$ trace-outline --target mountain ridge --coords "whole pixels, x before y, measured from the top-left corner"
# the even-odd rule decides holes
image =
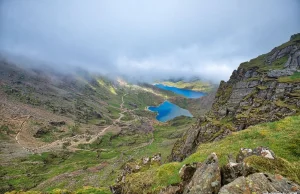
[[[238,131],[259,123],[274,121],[284,118],[284,117],[294,115],[299,112],[300,106],[300,102],[298,98],[300,85],[299,86],[300,79],[298,78],[300,69],[300,62],[299,58],[300,52],[300,39],[298,34],[292,36],[291,40],[278,47],[276,47],[269,53],[258,57],[240,65],[237,70],[234,70],[228,82],[221,81],[211,110],[204,116],[199,118],[196,124],[188,131],[185,134],[181,140],[176,142],[171,155],[170,159],[174,161],[181,161],[187,156],[194,152],[197,146],[202,143],[212,141],[216,141],[228,135],[234,131]],[[273,76],[274,72],[281,72],[279,76]]]

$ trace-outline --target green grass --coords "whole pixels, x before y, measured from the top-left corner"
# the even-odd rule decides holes
[[[74,188],[75,190],[87,184],[84,179],[89,176],[96,176],[99,184],[107,188],[114,183],[116,178],[121,172],[121,166],[130,160],[139,160],[144,156],[151,156],[159,152],[162,154],[163,161],[165,160],[171,151],[174,143],[182,134],[191,123],[184,118],[178,118],[176,121],[169,125],[164,124],[155,126],[155,131],[153,132],[154,142],[150,145],[145,145],[152,140],[152,134],[136,134],[132,135],[108,133],[100,138],[92,144],[83,144],[78,147],[87,151],[77,151],[73,153],[68,152],[48,153],[44,153],[40,155],[31,155],[27,157],[14,160],[4,168],[0,167],[0,177],[7,177],[4,179],[0,179],[0,191],[7,189],[10,184],[14,190],[28,190],[34,187],[43,181],[50,179],[61,174],[89,168],[96,166],[102,163],[108,163],[100,172],[92,173],[87,172],[71,178],[78,180]],[[49,192],[56,188],[63,188],[71,180],[66,180],[52,185],[45,185],[42,190]],[[142,145],[146,146],[137,148]]]
[[[128,191],[141,192],[156,192],[167,185],[179,182],[179,170],[183,164],[197,162],[203,162],[213,151],[218,155],[220,166],[227,163],[227,155],[232,154],[236,155],[239,152],[240,148],[254,148],[260,146],[265,146],[274,151],[278,159],[271,163],[254,158],[254,157],[247,160],[251,165],[256,166],[262,165],[259,169],[265,172],[276,173],[280,173],[289,178],[299,183],[300,178],[299,175],[300,164],[299,160],[300,156],[300,116],[292,116],[276,122],[262,124],[250,127],[244,131],[236,132],[220,141],[202,144],[198,148],[196,152],[180,163],[176,162],[170,163],[157,167],[153,167],[146,171],[129,175],[127,179],[128,185]]]
[[[294,74],[290,76],[280,77],[278,79],[279,82],[286,83],[295,83],[300,82],[300,72],[295,72]]]
[[[15,134],[15,132],[8,127],[10,126],[5,125],[1,125],[0,128],[0,140],[7,140],[9,139],[9,135],[11,134]]]
[[[120,109],[113,106],[110,106],[106,109],[108,109],[110,116],[112,119],[116,119],[119,118],[120,114],[119,116],[120,110]]]
[[[65,189],[54,189],[48,192],[50,194],[111,194],[110,190],[107,188],[102,187],[98,188],[86,186],[82,188],[72,192]],[[45,192],[35,191],[14,191],[10,192],[5,193],[7,194],[42,194]]]

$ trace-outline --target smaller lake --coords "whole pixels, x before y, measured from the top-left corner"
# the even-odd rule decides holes
[[[149,110],[153,112],[157,112],[158,113],[156,117],[157,120],[163,122],[169,121],[170,120],[176,117],[181,116],[193,117],[193,116],[188,110],[181,108],[178,106],[168,101],[164,101],[163,103],[156,107],[157,106],[149,106],[148,109]]]
[[[162,84],[153,84],[157,87],[164,90],[172,91],[173,93],[181,95],[187,98],[199,98],[206,95],[206,93],[198,91],[191,90],[187,89],[183,89],[171,86],[167,86]]]

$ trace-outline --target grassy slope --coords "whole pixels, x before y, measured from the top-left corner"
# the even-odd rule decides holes
[[[77,151],[73,153],[64,152],[60,153],[44,153],[41,155],[32,155],[28,157],[16,159],[4,167],[0,167],[0,188],[6,188],[10,185],[16,190],[27,190],[34,187],[44,181],[65,173],[84,170],[79,175],[72,176],[68,179],[77,179],[76,186],[72,189],[78,189],[88,184],[84,179],[91,176],[97,177],[96,179],[97,185],[107,187],[113,184],[116,178],[120,173],[122,165],[126,162],[133,159],[138,160],[144,156],[150,156],[159,152],[162,154],[163,160],[165,160],[171,150],[174,143],[194,120],[193,119],[179,118],[168,125],[162,124],[156,125],[153,133],[154,139],[153,143],[144,147],[138,148],[137,147],[146,143],[153,139],[151,134],[120,135],[116,136],[111,133],[105,135],[93,144],[79,147],[87,151]],[[57,188],[64,188],[71,182],[66,178],[61,180],[58,184],[46,184],[42,190],[50,192]],[[87,169],[102,164],[108,164],[102,170],[95,172],[91,172]],[[103,150],[98,159],[97,154],[98,150]],[[178,130],[178,125],[182,126]]]
[[[182,162],[180,163],[176,162],[165,164],[161,166],[152,168],[143,172],[133,174],[127,177],[128,186],[132,192],[157,192],[162,188],[170,184],[180,182],[179,173],[178,175],[179,170],[183,164],[195,162],[203,162],[211,152],[216,152],[220,161],[220,165],[226,164],[226,158],[229,153],[237,154],[240,148],[244,147],[247,148],[254,148],[258,146],[267,146],[276,153],[280,158],[272,162],[268,161],[263,161],[255,157],[249,158],[247,162],[251,163],[255,166],[258,166],[260,170],[275,173],[281,174],[299,183],[300,181],[300,164],[299,160],[300,156],[300,116],[292,116],[276,122],[262,124],[250,127],[243,131],[237,132],[217,142],[208,143],[200,145],[196,153],[195,153]]]

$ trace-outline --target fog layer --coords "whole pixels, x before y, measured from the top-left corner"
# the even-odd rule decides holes
[[[50,62],[57,68],[66,65],[80,66],[91,71],[114,75],[123,75],[139,81],[148,81],[180,77],[190,78],[196,76],[214,81],[227,80],[233,71],[241,63],[269,51],[274,47],[288,40],[291,35],[300,31],[300,1],[294,0],[254,0],[250,1],[230,0],[226,1],[174,0],[150,0],[146,1],[134,0],[42,0],[1,0],[0,5],[0,50],[4,52]]]

